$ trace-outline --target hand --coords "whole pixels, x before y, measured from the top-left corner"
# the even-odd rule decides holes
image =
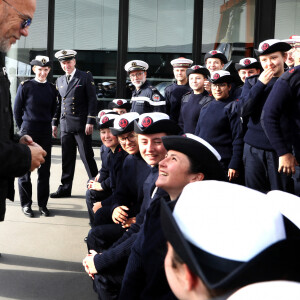
[[[91,124],[86,124],[85,133],[87,135],[91,135],[93,132],[93,127],[95,127]]]
[[[100,173],[98,173],[94,179],[94,181],[97,181],[97,183],[100,177]]]
[[[97,203],[94,203],[93,207],[93,211],[95,214],[97,210],[101,208],[102,208],[102,203],[100,202],[95,202]]]
[[[228,171],[228,175],[229,181],[230,181],[235,178],[238,178],[239,176],[239,172],[233,169],[229,169]]]
[[[263,71],[260,75],[258,79],[259,80],[264,84],[267,85],[273,77],[274,75],[274,73],[272,69],[267,69]]]
[[[211,83],[207,80],[205,80],[204,83],[204,88],[210,95],[211,93]]]
[[[279,174],[281,172],[288,174],[287,175],[295,174],[295,166],[297,166],[299,165],[295,157],[290,153],[287,153],[279,157],[279,165],[278,170]]]
[[[128,219],[124,222],[126,223],[123,223],[122,227],[125,228],[129,228],[131,225],[132,224],[136,223],[136,217],[133,217]]]
[[[58,134],[58,127],[56,126],[52,126],[52,136],[55,138],[57,138]]]
[[[125,223],[127,220],[128,215],[125,211],[125,210],[129,210],[129,208],[125,206],[118,206],[120,207],[116,207],[113,212],[112,217],[113,222],[115,222],[117,224],[122,223],[120,224],[125,224]]]
[[[96,275],[97,271],[94,264],[94,257],[97,253],[96,251],[92,250],[89,251],[90,254],[86,254],[88,255],[83,259],[83,262],[82,262],[86,272],[87,272],[92,279],[94,279],[94,275],[95,273]]]
[[[21,137],[19,141],[19,143],[27,145],[33,144],[34,143],[31,136],[27,135],[25,135]]]
[[[28,146],[31,152],[31,166],[30,171],[32,171],[37,168],[40,167],[41,164],[45,162],[45,161],[44,157],[48,154],[46,152],[41,146],[36,143],[31,143],[33,144],[29,144]]]
[[[92,180],[90,180],[87,185],[87,188],[91,190],[102,191],[103,191],[101,184],[99,182]]]

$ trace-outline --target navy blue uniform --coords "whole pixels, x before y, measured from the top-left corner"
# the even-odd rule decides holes
[[[86,202],[88,210],[91,227],[92,225],[93,227],[94,219],[93,205],[96,202],[102,201],[110,196],[112,192],[111,185],[110,173],[109,164],[109,156],[111,152],[110,148],[109,148],[104,145],[100,146],[101,168],[99,171],[99,176],[98,181],[101,185],[103,191],[90,190],[88,189],[86,193]]]
[[[99,293],[103,293],[105,289],[107,293],[117,291],[116,295],[120,289],[128,258],[131,252],[131,248],[138,235],[138,234],[142,227],[147,209],[154,200],[166,194],[166,192],[160,189],[154,191],[156,182],[158,175],[158,167],[153,167],[143,186],[144,197],[140,213],[136,216],[136,223],[132,224],[119,240],[114,243],[107,251],[105,251],[100,255],[96,255],[94,261],[98,273],[95,277],[94,282]],[[102,278],[107,278],[107,285],[103,284]]]
[[[181,104],[181,100],[184,94],[185,94],[191,90],[189,83],[188,83],[184,85],[178,85],[177,83],[173,83],[165,88],[165,96],[167,108],[167,112],[169,115],[171,120],[175,121],[177,124],[179,119]]]
[[[51,121],[56,109],[56,104],[57,92],[55,86],[51,83],[47,82],[43,83],[37,82],[34,78],[33,80],[22,82],[18,89],[14,106],[14,116],[21,135],[29,134],[35,142],[39,144],[47,153],[45,161],[38,170],[37,199],[39,207],[46,207],[49,195],[49,183],[51,159],[51,136],[52,130],[51,125]],[[21,206],[24,207],[26,206],[31,207],[32,203],[32,196],[31,173],[29,170],[26,174],[18,179],[19,190]]]
[[[124,205],[130,209],[127,211],[128,218],[135,217],[139,213],[143,198],[143,185],[145,180],[150,172],[150,168],[142,158],[139,153],[132,155],[128,155],[124,161],[122,167],[116,188],[111,197],[111,201],[110,210],[107,214],[107,218],[96,216],[95,225],[98,225],[89,232],[88,239],[88,247],[99,252],[111,245],[113,241],[117,240],[125,230],[118,224],[113,223],[112,216],[113,211],[116,207]],[[110,235],[106,236],[110,231]],[[117,234],[112,234],[113,231]]]
[[[235,104],[236,102],[229,98],[218,101],[214,99],[205,107],[201,110],[195,133],[198,136],[202,138],[213,146],[219,153],[221,157],[221,162],[227,174],[228,169],[241,170],[243,147],[242,130],[239,116]]]
[[[207,91],[202,92],[204,93],[198,94],[194,94],[194,92],[190,92],[186,94],[182,97],[182,100],[180,114],[178,124],[182,129],[183,133],[190,133],[194,134],[201,109],[211,101],[214,98],[208,95]]]
[[[57,88],[59,93],[57,109],[53,122],[54,127],[58,125],[58,121],[60,120],[60,124],[62,151],[62,175],[61,179],[62,185],[60,189],[68,193],[71,193],[72,183],[74,175],[76,156],[76,144],[77,144],[81,159],[83,162],[89,178],[95,177],[97,175],[98,171],[96,163],[94,159],[94,154],[91,143],[92,139],[91,135],[85,135],[85,128],[86,124],[91,124],[95,125],[96,121],[96,92],[93,78],[91,73],[81,71],[77,69],[69,84],[67,82],[66,75],[62,76],[57,79]]]
[[[159,112],[166,113],[166,102],[164,98],[155,87],[151,86],[149,82],[145,80],[145,83],[141,86],[139,90],[134,90],[132,94],[131,102],[132,102],[131,112],[136,112],[140,114],[151,112]]]
[[[270,143],[268,138],[265,133],[260,122],[262,110],[267,98],[271,91],[277,79],[273,77],[267,85],[258,80],[259,75],[255,75],[247,78],[243,87],[240,99],[242,107],[241,112],[242,117],[249,117],[248,126],[244,139],[245,144],[243,157],[245,172],[245,185],[262,192],[267,192],[276,189],[285,191],[289,191],[290,180],[284,175],[278,173],[278,157]]]
[[[272,90],[263,108],[262,121],[263,126],[272,146],[279,157],[287,153],[292,153],[291,145],[292,146],[297,161],[300,162],[300,100],[300,66],[297,67],[290,69],[281,76],[274,85]],[[296,165],[296,174],[294,175],[295,192],[299,197],[300,193],[300,168]],[[282,128],[282,117],[285,113],[289,122],[287,130]]]

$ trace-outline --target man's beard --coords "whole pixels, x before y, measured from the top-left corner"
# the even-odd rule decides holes
[[[139,88],[143,85],[146,80],[144,79],[142,80],[141,80],[138,82],[132,82],[133,85],[137,88]]]
[[[2,38],[1,40],[0,38],[0,52],[6,53],[10,50],[11,46],[11,45],[9,41],[9,39]]]

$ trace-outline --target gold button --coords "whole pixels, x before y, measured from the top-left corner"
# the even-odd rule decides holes
[[[75,114],[75,112],[72,113]]]
[[[72,100],[75,100],[75,97],[72,97]]]

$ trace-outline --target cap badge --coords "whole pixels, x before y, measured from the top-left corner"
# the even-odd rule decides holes
[[[132,64],[132,67],[136,67],[137,66],[136,62],[132,62],[131,66]]]
[[[44,58],[41,60],[42,64],[45,64],[46,63],[46,59]]]
[[[122,118],[121,120],[120,118],[119,125],[122,129],[123,129],[127,127],[128,125],[128,120],[124,118]]]
[[[153,122],[152,118],[150,117],[145,117],[142,121],[142,123],[141,123],[144,128],[146,128],[150,126]]]
[[[62,52],[63,55],[66,55],[67,53],[66,49],[65,51],[64,49]]]
[[[116,104],[120,106],[124,103],[123,102],[122,100],[118,100]]]
[[[106,115],[102,120],[102,124],[103,124],[109,121],[109,119]]]
[[[245,67],[246,66],[252,63],[251,62],[249,59],[245,59],[244,62]]]
[[[219,73],[215,73],[213,77],[214,80],[216,80],[220,78],[220,77]]]
[[[264,43],[261,48],[262,48],[263,52],[264,51],[268,49],[270,45],[268,43]]]
[[[156,94],[155,93],[152,97],[152,100],[155,101],[159,101],[160,100],[160,96]]]
[[[218,53],[216,50],[212,50],[214,51],[211,51],[211,55],[214,55]]]
[[[201,68],[197,65],[196,65],[191,68],[194,70],[199,69]]]
[[[100,114],[100,118],[101,117],[106,114],[105,113],[105,112],[102,111]]]

